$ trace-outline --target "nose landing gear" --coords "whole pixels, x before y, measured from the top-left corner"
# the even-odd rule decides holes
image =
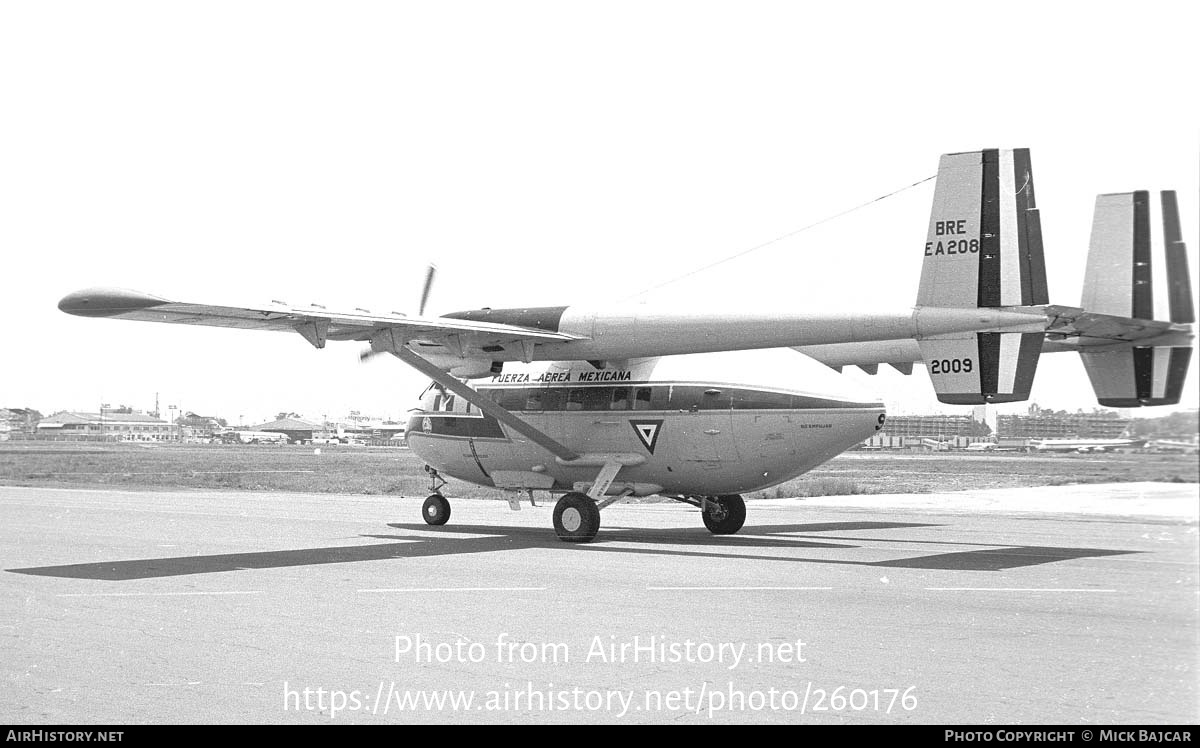
[[[438,526],[446,524],[451,515],[451,507],[449,501],[439,492],[447,483],[440,475],[437,470],[428,465],[423,468],[431,480],[431,494],[424,502],[422,508],[422,516],[427,524]]]
[[[444,525],[449,519],[451,515],[451,507],[449,501],[439,493],[434,493],[427,498],[423,504],[422,509],[422,516],[426,523],[432,525],[437,526]]]

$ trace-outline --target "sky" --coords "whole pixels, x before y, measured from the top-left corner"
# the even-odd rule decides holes
[[[95,410],[103,403],[188,410],[252,424],[284,411],[333,418],[353,412],[401,418],[425,382],[391,356],[360,363],[356,342],[314,350],[299,336],[71,317],[55,308],[66,293],[93,286],[118,286],[188,302],[307,304],[415,313],[427,264],[440,268],[427,311],[437,314],[468,308],[607,303],[631,297],[680,308],[904,309],[914,302],[933,186],[939,154],[991,147],[1030,147],[1053,303],[1078,305],[1096,193],[1177,189],[1195,289],[1200,197],[1200,99],[1195,94],[1197,12],[1182,2],[1055,4],[708,2],[239,2],[13,2],[0,4],[0,303],[7,336],[0,357],[0,407]],[[1096,403],[1077,355],[1044,355],[1030,399],[1045,407],[1090,410]],[[852,375],[882,395],[893,413],[968,412],[937,403],[924,370]],[[1180,408],[1198,407],[1195,362]]]

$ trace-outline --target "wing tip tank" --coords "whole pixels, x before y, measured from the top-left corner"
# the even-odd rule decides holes
[[[59,311],[78,316],[89,317],[111,317],[160,305],[170,303],[167,299],[125,289],[97,287],[85,289],[68,294],[58,302]]]

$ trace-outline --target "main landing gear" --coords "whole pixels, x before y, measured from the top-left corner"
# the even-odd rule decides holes
[[[597,533],[600,525],[600,510],[596,502],[588,496],[581,493],[571,492],[562,496],[556,504],[553,515],[554,530],[560,539],[567,542],[587,542],[592,540]]]
[[[627,497],[631,491],[627,491],[622,494],[595,499],[585,493],[567,492],[556,502],[553,513],[553,526],[559,539],[568,542],[585,543],[594,539],[600,527],[600,512],[604,508]],[[743,526],[746,518],[746,507],[742,496],[734,494],[715,496],[673,496],[669,498],[700,508],[703,524],[715,535],[729,535],[737,533]],[[426,465],[425,469],[431,478],[431,494],[422,505],[422,517],[428,525],[438,526],[446,524],[451,516],[450,502],[439,492],[447,484],[434,468]],[[598,492],[606,489],[612,478],[610,474]]]
[[[589,542],[596,536],[600,523],[600,509],[624,497],[610,497],[599,503],[585,494],[572,492],[561,497],[555,506],[554,515],[554,525],[556,533],[561,540],[568,542]],[[746,509],[743,497],[736,494],[711,497],[673,497],[678,500],[701,508],[703,522],[709,531],[716,535],[729,535],[737,533],[743,527],[746,517]]]
[[[676,500],[700,508],[703,522],[709,531],[716,535],[724,535],[735,534],[743,527],[746,517],[746,508],[742,496],[735,494],[716,496],[691,496],[671,497]]]
[[[719,496],[705,500],[702,507],[702,518],[705,525],[710,532],[717,535],[724,535],[735,534],[743,527],[746,517],[746,509],[744,501],[740,495],[733,494]]]

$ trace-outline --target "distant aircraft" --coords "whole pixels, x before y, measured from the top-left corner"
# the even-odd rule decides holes
[[[1200,442],[1194,441],[1190,441],[1163,439],[1153,439],[1145,446],[1152,451],[1159,452],[1168,452],[1188,454],[1195,454],[1200,452]]]
[[[1150,205],[1146,191],[1098,198],[1082,308],[1049,305],[1029,151],[996,149],[941,156],[916,305],[892,314],[761,313],[745,309],[689,313],[650,306],[485,308],[425,318],[432,267],[417,317],[271,305],[238,307],[178,302],[122,289],[89,289],[67,295],[58,308],[75,315],[297,333],[318,349],[329,340],[369,341],[371,352],[392,354],[433,380],[406,430],[408,446],[426,461],[433,492],[423,504],[423,518],[433,526],[447,522],[451,505],[440,492],[444,475],[508,491],[514,509],[520,492],[559,495],[553,514],[554,531],[565,541],[590,541],[599,530],[601,509],[626,497],[659,494],[700,508],[704,524],[715,534],[736,533],[746,518],[742,494],[782,483],[819,465],[884,427],[884,404],[833,369],[852,364],[873,372],[883,362],[909,373],[914,362],[925,362],[940,401],[964,405],[1027,400],[1042,351],[1079,351],[1101,404],[1125,408],[1178,403],[1191,352],[1194,316],[1174,193],[1163,192],[1162,213],[1169,275],[1170,321],[1154,320],[1150,300]]]
[[[274,444],[287,444],[289,440],[286,434],[275,432],[248,430],[235,430],[224,432],[223,438],[227,440],[245,444],[269,443]]]
[[[1088,453],[1093,452],[1104,452],[1120,448],[1136,448],[1144,446],[1147,440],[1143,439],[1041,439],[1031,441],[1030,448],[1035,451]]]
[[[995,451],[997,448],[997,444],[992,442],[976,442],[968,445],[965,449],[965,451],[974,452]]]

